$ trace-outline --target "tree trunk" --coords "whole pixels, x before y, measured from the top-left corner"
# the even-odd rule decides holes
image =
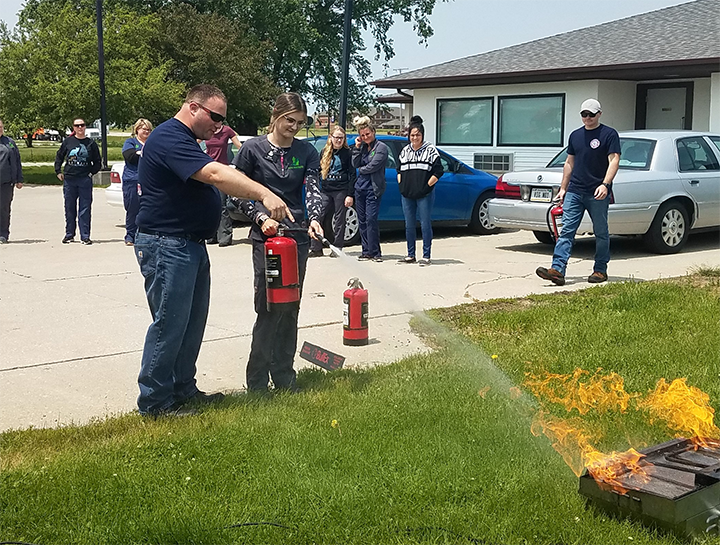
[[[33,147],[32,131],[27,131],[25,137],[26,147],[31,148]]]

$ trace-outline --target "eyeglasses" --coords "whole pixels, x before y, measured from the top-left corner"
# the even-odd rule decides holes
[[[85,123],[82,123],[78,124],[73,124],[74,127],[79,127],[77,128],[85,127],[86,125]]]
[[[306,121],[302,120],[304,121],[297,120],[287,115],[284,115],[280,117],[283,117],[291,126],[295,126],[299,129],[301,129],[305,126],[306,122]]]
[[[221,123],[225,121],[226,117],[218,113],[213,111],[198,103],[193,103],[195,104],[205,111],[209,116],[213,122],[217,123]]]
[[[579,115],[584,118],[588,117],[592,118],[596,117],[597,113],[592,113],[588,111],[584,111]]]
[[[344,136],[332,136],[331,138],[334,140],[338,141],[342,141],[344,138]]]

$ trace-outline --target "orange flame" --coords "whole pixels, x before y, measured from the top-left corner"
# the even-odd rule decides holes
[[[663,420],[669,428],[677,432],[677,436],[690,436],[696,447],[703,446],[708,446],[708,439],[720,438],[720,430],[714,423],[714,410],[710,405],[709,395],[695,387],[687,385],[685,378],[674,380],[668,385],[664,378],[658,381],[654,391],[638,404],[638,410],[648,410],[651,421]]]
[[[562,406],[569,412],[576,410],[582,416],[594,410],[601,414],[614,409],[625,414],[631,401],[636,399],[635,409],[647,411],[651,422],[662,421],[679,436],[690,436],[696,448],[715,445],[720,437],[720,430],[714,423],[714,410],[710,404],[709,396],[698,388],[687,385],[686,379],[675,379],[669,385],[664,378],[659,380],[654,390],[645,395],[625,392],[623,378],[615,372],[602,376],[600,368],[592,375],[587,371],[578,368],[571,374],[560,374],[546,373],[540,375],[526,374],[525,384],[541,402],[548,401]],[[600,486],[608,487],[623,493],[630,487],[647,481],[653,465],[640,462],[644,456],[632,448],[625,452],[605,454],[595,449],[591,443],[592,434],[584,428],[582,420],[578,417],[566,420],[551,416],[546,411],[539,411],[530,430],[536,435],[544,434],[552,441],[552,445],[578,477],[586,468]]]
[[[553,448],[561,455],[566,463],[579,478],[585,467],[601,487],[624,493],[628,490],[628,478],[642,482],[647,482],[649,477],[644,467],[639,462],[645,456],[632,448],[625,452],[613,452],[609,454],[603,453],[592,446],[590,433],[583,429],[582,422],[577,418],[566,420],[554,417],[543,411],[539,411],[536,416],[531,426],[531,432],[536,436],[543,434],[551,439]]]
[[[545,398],[550,402],[562,405],[569,412],[575,409],[582,415],[587,414],[591,409],[602,413],[612,410],[626,411],[631,398],[636,396],[627,393],[624,389],[624,380],[621,376],[614,372],[604,376],[600,375],[601,368],[597,370],[594,375],[590,376],[589,372],[578,368],[571,374],[561,374],[545,373],[542,377],[527,373],[524,384],[528,387],[538,399]],[[585,381],[580,380],[587,377]]]

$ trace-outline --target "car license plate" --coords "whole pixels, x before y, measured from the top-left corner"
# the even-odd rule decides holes
[[[551,202],[552,198],[552,189],[548,188],[532,188],[530,200],[536,202]]]

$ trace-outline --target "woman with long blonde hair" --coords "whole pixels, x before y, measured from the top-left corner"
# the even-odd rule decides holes
[[[334,245],[338,248],[342,249],[345,240],[346,208],[353,205],[353,194],[356,177],[356,172],[352,164],[352,158],[345,130],[339,126],[335,126],[330,133],[326,144],[321,153],[320,168],[322,191],[322,210],[319,222],[323,224],[328,216],[332,215],[333,219]],[[310,257],[323,257],[323,248],[321,242],[312,239]],[[336,256],[332,252],[330,256]]]

